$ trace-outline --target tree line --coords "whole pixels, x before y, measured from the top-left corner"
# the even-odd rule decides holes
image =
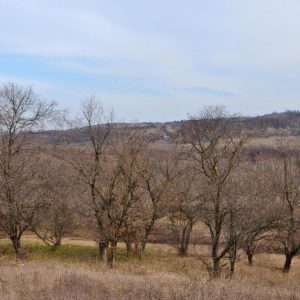
[[[43,100],[30,88],[7,82],[0,90],[0,229],[3,236],[10,238],[17,257],[21,258],[25,255],[20,241],[25,232],[32,232],[55,251],[66,235],[83,232],[85,236],[97,241],[99,248],[99,260],[113,267],[116,261],[118,243],[125,243],[128,255],[135,255],[142,259],[147,243],[158,221],[164,222],[171,230],[179,255],[187,256],[191,233],[197,224],[202,224],[209,233],[209,256],[197,255],[212,277],[219,277],[226,261],[230,275],[233,275],[239,250],[243,250],[247,256],[249,265],[253,265],[253,255],[259,250],[281,251],[285,256],[284,272],[288,272],[300,246],[299,231],[299,157],[293,147],[286,142],[281,141],[268,156],[249,156],[244,150],[251,141],[253,133],[238,125],[239,117],[235,118],[234,127],[232,120],[223,107],[208,107],[182,124],[174,143],[157,145],[150,142],[144,130],[138,124],[120,127],[115,124],[112,117],[104,111],[101,102],[95,97],[88,98],[83,102],[80,121],[74,122],[66,119],[55,103]],[[68,125],[69,130],[60,130],[60,143],[52,141],[44,131],[50,124],[58,126]],[[73,143],[67,139],[70,131],[74,134],[86,136],[87,143]]]

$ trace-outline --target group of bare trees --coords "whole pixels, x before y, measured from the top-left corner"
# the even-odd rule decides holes
[[[90,146],[79,149],[76,145],[72,150],[73,156],[68,159],[69,164],[77,173],[81,181],[84,202],[86,214],[94,220],[96,238],[99,244],[100,257],[103,262],[110,260],[112,267],[115,261],[117,243],[121,241],[125,242],[129,254],[134,250],[141,257],[151,232],[156,221],[163,216],[164,207],[163,203],[166,199],[168,186],[176,175],[176,154],[168,159],[168,155],[159,155],[149,147],[149,143],[140,128],[133,126],[117,131],[110,119],[105,116],[100,102],[93,97],[86,101],[83,107],[84,127],[88,134]],[[111,251],[109,258],[107,252],[109,246]]]
[[[300,245],[299,231],[299,190],[300,186],[299,177],[300,166],[297,151],[290,146],[288,142],[279,142],[267,157],[258,157],[254,160],[243,151],[243,147],[251,140],[251,132],[242,131],[238,125],[239,118],[235,117],[233,123],[231,118],[226,115],[222,107],[211,107],[204,110],[202,114],[192,118],[184,124],[182,131],[187,155],[186,159],[192,167],[188,170],[194,175],[191,183],[197,187],[190,186],[187,190],[180,188],[181,192],[195,195],[191,203],[190,196],[186,195],[185,200],[196,215],[196,220],[206,226],[210,235],[210,260],[202,256],[200,258],[206,266],[212,277],[219,277],[223,260],[228,261],[229,273],[233,275],[238,249],[244,250],[250,266],[253,264],[254,253],[259,249],[263,251],[277,251],[285,253],[285,263],[282,271],[288,272],[293,258],[298,253]],[[185,221],[192,225],[190,213],[185,216]],[[185,179],[192,175],[184,175]]]
[[[300,215],[299,209],[300,165],[296,151],[286,143],[282,143],[267,157],[253,157],[243,150],[251,139],[251,133],[239,127],[239,117],[229,117],[223,107],[208,107],[200,114],[185,121],[177,134],[178,138],[171,144],[152,144],[145,131],[138,125],[117,126],[110,115],[106,115],[101,104],[96,97],[91,97],[83,103],[81,121],[67,131],[61,131],[63,143],[53,143],[44,124],[56,121],[59,114],[55,104],[41,100],[30,88],[24,88],[14,84],[5,84],[0,92],[0,231],[11,240],[17,256],[22,257],[21,238],[25,232],[33,232],[55,251],[60,246],[64,236],[82,230],[86,235],[96,240],[99,246],[99,257],[105,263],[115,264],[118,243],[125,243],[128,255],[136,255],[141,259],[158,221],[166,225],[181,256],[188,255],[189,243],[194,229],[201,224],[208,232],[209,253],[196,255],[204,263],[212,277],[220,276],[223,266],[229,265],[229,274],[233,274],[240,251],[244,251],[251,266],[256,251],[282,251],[285,255],[284,271],[288,271],[300,247],[298,228]],[[68,141],[68,134],[84,136],[84,143]]]

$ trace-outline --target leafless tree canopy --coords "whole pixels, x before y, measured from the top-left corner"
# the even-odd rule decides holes
[[[40,171],[38,167],[40,156],[39,146],[34,141],[32,135],[34,130],[38,130],[41,125],[51,114],[54,107],[54,103],[48,103],[43,101],[35,94],[31,88],[25,88],[9,83],[1,88],[0,93],[0,129],[1,133],[0,148],[1,153],[0,162],[0,176],[1,186],[0,199],[1,203],[0,214],[0,224],[1,228],[9,237],[12,241],[17,255],[19,254],[21,237],[24,232],[29,229],[31,223],[34,217],[44,205],[44,195],[45,191],[42,187],[42,180]]]

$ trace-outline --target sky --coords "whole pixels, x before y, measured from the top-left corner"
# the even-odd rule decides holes
[[[106,110],[113,110],[118,121],[168,121],[185,119],[188,114],[195,114],[208,105],[225,105],[229,112],[248,116],[300,108],[300,0],[153,0],[149,1],[129,0],[0,0],[0,85],[10,81],[26,86],[31,84],[37,93],[47,99],[56,101],[64,107],[69,107],[74,114],[80,111],[82,101],[93,94],[100,98]]]

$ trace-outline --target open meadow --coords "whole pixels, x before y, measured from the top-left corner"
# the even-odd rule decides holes
[[[237,264],[236,271],[233,278],[228,278],[225,273],[218,279],[210,280],[203,264],[197,258],[197,253],[201,254],[205,253],[205,249],[191,249],[192,254],[187,257],[179,257],[174,247],[167,245],[161,245],[149,244],[142,260],[134,257],[128,257],[123,244],[118,248],[117,263],[114,269],[103,265],[98,258],[98,249],[93,241],[66,239],[63,245],[55,252],[32,237],[25,236],[23,244],[25,248],[31,250],[26,259],[22,261],[16,260],[13,250],[6,241],[2,241],[0,246],[1,256],[0,273],[1,282],[0,299],[300,299],[300,262],[297,257],[294,261],[294,265],[288,274],[282,273],[281,268],[284,261],[284,256],[273,254],[257,254],[252,267],[247,265],[246,257],[240,253]]]

